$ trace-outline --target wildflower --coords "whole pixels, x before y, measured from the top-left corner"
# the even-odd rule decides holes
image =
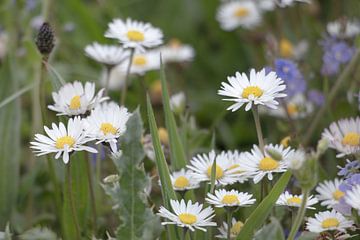
[[[357,185],[353,187],[352,190],[351,190],[346,193],[345,202],[351,206],[352,208],[356,209],[360,214],[360,200],[359,202],[360,196],[360,185]]]
[[[148,71],[160,69],[160,53],[157,51],[148,51],[145,53],[141,53],[139,52],[135,53],[132,59],[132,63],[130,71],[131,75],[132,74],[144,75]],[[121,64],[122,68],[122,72],[123,70],[125,72],[128,66],[130,60],[128,59]]]
[[[128,111],[126,107],[119,107],[115,102],[111,102],[107,103],[104,103],[95,108],[88,117],[84,120],[86,128],[86,132],[88,136],[91,140],[97,140],[96,144],[101,143],[107,143],[110,145],[112,152],[117,152],[117,140],[120,136],[124,134],[126,130],[126,124],[131,114]]]
[[[163,34],[160,29],[153,27],[151,24],[133,20],[129,18],[124,21],[120,19],[114,19],[112,22],[108,24],[108,29],[105,34],[105,37],[117,39],[123,46],[125,48],[130,48],[135,49],[141,52],[145,52],[145,48],[152,48],[158,46],[163,43],[162,37],[163,39]]]
[[[284,82],[279,78],[278,78],[275,72],[271,72],[266,75],[265,73],[265,69],[263,69],[259,72],[257,72],[253,69],[251,69],[249,79],[245,73],[240,74],[239,72],[236,72],[235,76],[228,77],[229,83],[222,82],[221,88],[218,92],[218,94],[224,96],[229,97],[222,100],[229,101],[236,102],[227,109],[228,110],[235,111],[242,107],[246,103],[245,112],[251,109],[253,104],[256,105],[263,105],[270,108],[277,109],[278,102],[274,99],[284,97],[287,95],[281,92],[287,87],[283,84]]]
[[[180,92],[175,94],[170,97],[170,107],[172,111],[178,114],[182,113],[185,109],[185,101],[186,101],[184,92]]]
[[[358,22],[354,21],[349,21],[337,20],[339,21],[334,21],[327,24],[327,31],[330,35],[330,36],[338,38],[352,38],[359,34],[360,34],[360,25]]]
[[[35,141],[31,142],[30,141],[31,147],[38,156],[47,155],[45,154],[55,153],[55,159],[57,159],[63,154],[63,161],[66,165],[69,161],[69,154],[76,151],[86,151],[94,153],[97,153],[96,149],[84,145],[91,140],[86,136],[83,123],[79,116],[73,119],[69,119],[67,125],[67,129],[61,121],[58,127],[54,122],[52,125],[52,130],[45,126],[44,125],[44,129],[47,135],[39,134],[35,134]]]
[[[336,204],[338,204],[340,199],[344,197],[345,193],[344,192],[340,190],[339,186],[342,184],[342,180],[335,178],[334,180],[330,181],[325,181],[321,183],[316,187],[316,191],[318,192],[317,198],[321,201],[321,205],[328,207],[326,208],[331,208]]]
[[[320,212],[316,214],[315,213],[315,218],[309,218],[307,224],[306,228],[311,232],[316,232],[318,233],[326,231],[333,230],[344,232],[353,225],[353,221],[349,220],[346,219],[343,215],[339,213],[334,210],[330,211]]]
[[[356,118],[342,119],[336,122],[334,122],[330,125],[329,129],[325,129],[322,134],[323,138],[327,139],[329,142],[329,147],[337,150],[338,152],[337,157],[342,157],[346,155],[359,153],[360,149],[360,118],[358,117]]]
[[[360,185],[360,174],[358,173],[356,174],[355,174],[346,179],[340,184],[339,189],[341,191],[344,193],[344,197],[340,199],[338,203],[333,206],[334,209],[339,212],[343,214],[348,216],[351,215],[351,205],[348,204],[345,200],[347,197],[349,192],[350,192],[358,185]]]
[[[323,106],[324,102],[325,102],[325,98],[324,94],[320,91],[316,90],[312,89],[314,90],[310,90],[307,95],[308,99],[312,102],[317,106]]]
[[[308,45],[307,41],[303,40],[298,43],[295,45],[285,38],[282,38],[279,43],[279,53],[282,58],[292,58],[298,60],[303,58],[308,49]]]
[[[183,198],[180,202],[176,200],[170,200],[171,207],[174,212],[171,212],[163,206],[160,207],[158,215],[169,220],[166,222],[162,222],[162,225],[166,225],[171,224],[176,225],[180,227],[188,228],[192,231],[195,231],[195,228],[206,232],[205,227],[212,226],[216,226],[216,222],[211,222],[212,218],[215,216],[214,211],[210,206],[204,209],[202,204],[196,203],[193,204],[191,200],[186,204]]]
[[[306,152],[301,149],[296,149],[298,150],[294,151],[287,155],[286,160],[285,158],[288,168],[295,171],[296,171],[300,170],[303,166],[306,160]]]
[[[100,103],[108,99],[108,97],[102,97],[104,89],[102,89],[95,95],[95,83],[86,82],[84,87],[78,80],[72,83],[68,83],[61,87],[58,92],[53,92],[52,96],[55,103],[54,105],[49,105],[48,108],[53,111],[58,112],[57,115],[66,115],[71,116],[84,114],[86,113],[95,107]]]
[[[343,167],[338,166],[338,168],[341,170],[338,173],[339,176],[344,176],[342,177],[348,178],[355,174],[360,172],[360,162],[357,160],[351,161],[348,159],[345,161],[347,162],[345,166]]]
[[[36,44],[39,51],[42,55],[47,56],[49,55],[54,47],[54,37],[53,30],[50,24],[46,22],[42,24],[39,30],[36,40]]]
[[[302,200],[303,196],[301,195],[293,195],[291,194],[287,191],[286,191],[280,195],[278,201],[277,199],[276,205],[282,206],[295,207],[299,208],[301,205]],[[311,196],[309,196],[307,200],[306,207],[306,208],[311,209],[315,209],[315,208],[311,206],[315,205],[317,202],[318,204],[318,200],[315,197]]]
[[[129,56],[128,52],[125,52],[123,48],[117,46],[109,45],[103,45],[96,42],[94,42],[94,43],[85,47],[85,54],[89,57],[96,61],[105,65],[113,67],[114,66],[121,63],[122,62],[129,57]]]
[[[251,198],[254,195],[244,192],[240,192],[236,190],[232,190],[228,191],[224,189],[219,189],[221,190],[215,190],[215,194],[208,193],[206,199],[205,199],[208,203],[213,205],[218,208],[227,207],[244,207],[249,206],[255,203],[256,199]]]
[[[176,191],[184,191],[192,189],[199,188],[199,181],[193,177],[193,176],[189,170],[181,169],[181,170],[174,172],[170,175],[171,183],[172,181],[173,189]]]
[[[277,0],[276,2],[278,6],[282,8],[291,6],[297,2],[306,3],[310,4],[311,2],[311,0]]]
[[[186,44],[182,44],[179,40],[175,39],[172,39],[169,43],[159,49],[160,53],[161,51],[162,58],[164,62],[187,62],[192,61],[195,55],[195,52],[192,46]]]
[[[244,225],[244,223],[240,221],[238,221],[234,218],[232,218],[232,222],[230,232],[231,236],[230,234],[231,239],[236,238],[239,234],[241,230]],[[226,222],[223,222],[222,227],[221,225],[218,229],[220,233],[221,234],[216,235],[217,238],[223,239],[227,239],[227,236],[228,226]]]
[[[252,29],[252,28],[257,26],[261,22],[262,16],[261,18],[261,13],[256,5],[253,1],[247,0],[241,1],[237,0],[235,1],[225,2],[221,4],[217,12],[217,19],[220,23],[222,29],[229,31],[236,29],[238,27],[243,27],[248,29]]]

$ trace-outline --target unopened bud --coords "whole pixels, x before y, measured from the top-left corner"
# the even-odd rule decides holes
[[[325,153],[326,150],[328,149],[329,143],[327,139],[324,138],[322,139],[318,142],[317,149],[317,156],[319,156]]]
[[[299,182],[301,188],[311,190],[317,184],[318,178],[318,159],[316,155],[317,154],[310,154],[309,156],[308,154],[304,163],[300,169],[296,171],[294,171],[294,174],[296,178]]]
[[[283,156],[280,152],[273,148],[269,147],[265,147],[265,152],[273,159],[277,161],[279,161],[283,160]]]
[[[36,38],[36,45],[40,53],[45,56],[48,56],[51,52],[54,47],[54,36],[53,31],[49,23],[45,22],[44,22],[40,28]]]

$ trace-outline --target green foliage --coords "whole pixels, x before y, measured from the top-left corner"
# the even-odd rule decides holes
[[[284,235],[283,230],[280,223],[279,222],[276,218],[271,218],[271,222],[270,223],[266,225],[255,234],[254,239],[255,240],[285,240],[285,236]]]
[[[139,239],[150,240],[158,237],[161,230],[161,225],[158,217],[152,211],[147,204],[146,192],[149,188],[151,183],[149,178],[145,172],[142,163],[145,155],[141,143],[142,132],[143,130],[141,118],[137,109],[128,120],[126,133],[119,139],[121,151],[113,155],[113,161],[116,166],[120,179],[118,183],[102,185],[106,192],[112,199],[121,222],[117,230],[117,238],[133,240]]]
[[[19,237],[22,240],[56,240],[58,239],[56,234],[54,232],[47,228],[36,227],[31,229],[30,229],[21,234]]]

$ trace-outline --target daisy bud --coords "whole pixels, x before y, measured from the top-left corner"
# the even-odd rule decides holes
[[[54,37],[53,30],[49,23],[45,22],[44,22],[40,28],[36,38],[36,44],[39,51],[42,55],[47,56],[49,55],[54,47]]]
[[[328,140],[323,138],[324,139],[322,139],[318,142],[317,149],[317,155],[319,156],[323,154],[328,149],[329,145],[329,144]]]
[[[306,189],[311,190],[317,184],[318,180],[318,159],[316,155],[317,154],[311,154],[306,157],[306,159],[302,166],[299,170],[294,171],[294,174],[300,185],[302,189]]]
[[[281,154],[282,153],[273,148],[265,147],[265,152],[273,159],[277,161],[281,161],[283,159],[283,155]]]

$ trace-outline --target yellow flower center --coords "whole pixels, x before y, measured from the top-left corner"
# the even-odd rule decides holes
[[[259,165],[259,169],[265,171],[269,171],[277,169],[279,165],[278,161],[275,160],[269,157],[266,157],[261,160]]]
[[[354,146],[358,146],[360,143],[360,136],[359,134],[354,132],[349,132],[351,133],[348,133],[344,136],[342,140],[342,144],[347,145]]]
[[[244,224],[240,221],[238,221],[234,224],[233,224],[230,230],[231,234],[237,236],[240,232]]]
[[[249,11],[248,9],[243,7],[240,7],[236,9],[234,13],[235,18],[236,17],[240,17],[239,18],[245,17],[249,15]]]
[[[298,107],[294,104],[291,103],[287,105],[287,112],[290,114],[288,115],[293,115],[299,112],[299,111]]]
[[[131,30],[127,32],[127,36],[130,41],[141,42],[139,41],[144,41],[145,38],[143,33],[139,31],[135,30]]]
[[[263,93],[263,89],[262,91],[259,87],[255,86],[250,86],[248,87],[247,87],[243,90],[242,95],[243,98],[249,98],[250,95],[252,95],[256,97],[261,97]]]
[[[281,141],[280,144],[285,147],[288,147],[291,140],[291,137],[289,136],[284,137]]]
[[[288,199],[287,198],[287,203],[290,204],[301,204],[301,198],[299,197],[292,197]]]
[[[141,55],[137,55],[139,56],[135,56],[133,60],[133,64],[139,66],[143,66],[147,64],[147,60],[145,56]]]
[[[231,194],[227,195],[225,195],[222,200],[221,202],[224,204],[232,204],[239,203],[239,199],[238,199],[237,195]]]
[[[75,96],[71,99],[69,108],[72,110],[76,110],[80,108],[81,107],[81,103],[80,101],[81,97],[78,95]]]
[[[104,134],[105,135],[109,134],[110,133],[114,135],[117,133],[117,129],[110,123],[102,123],[100,129]]]
[[[345,193],[339,190],[337,190],[332,194],[334,198],[334,199],[338,201],[339,200],[345,195]]]
[[[188,186],[189,186],[189,181],[186,177],[182,176],[179,177],[175,180],[174,185],[177,188],[184,188]]]
[[[294,51],[292,43],[289,40],[285,39],[281,39],[279,46],[280,50],[280,56],[285,58],[289,58],[293,56]]]
[[[56,140],[56,148],[59,149],[63,149],[65,145],[69,145],[67,146],[70,148],[74,145],[75,141],[75,139],[73,137],[69,136],[63,136],[65,137],[61,137]]]
[[[160,140],[161,143],[168,145],[169,141],[168,133],[166,129],[161,127],[158,129],[158,133]]]
[[[172,48],[176,49],[177,48],[181,47],[181,41],[175,38],[170,40],[168,45]]]
[[[340,223],[339,222],[336,218],[328,218],[323,221],[322,222],[322,227],[324,228],[328,228],[335,227],[339,226]]]
[[[223,169],[219,166],[216,163],[215,178],[216,180],[220,179],[223,175]],[[210,166],[209,168],[208,166],[207,173],[208,177],[211,178],[212,166]]]
[[[195,215],[188,213],[183,213],[178,215],[180,221],[185,224],[189,224],[189,225],[193,224],[197,221],[197,217]]]

